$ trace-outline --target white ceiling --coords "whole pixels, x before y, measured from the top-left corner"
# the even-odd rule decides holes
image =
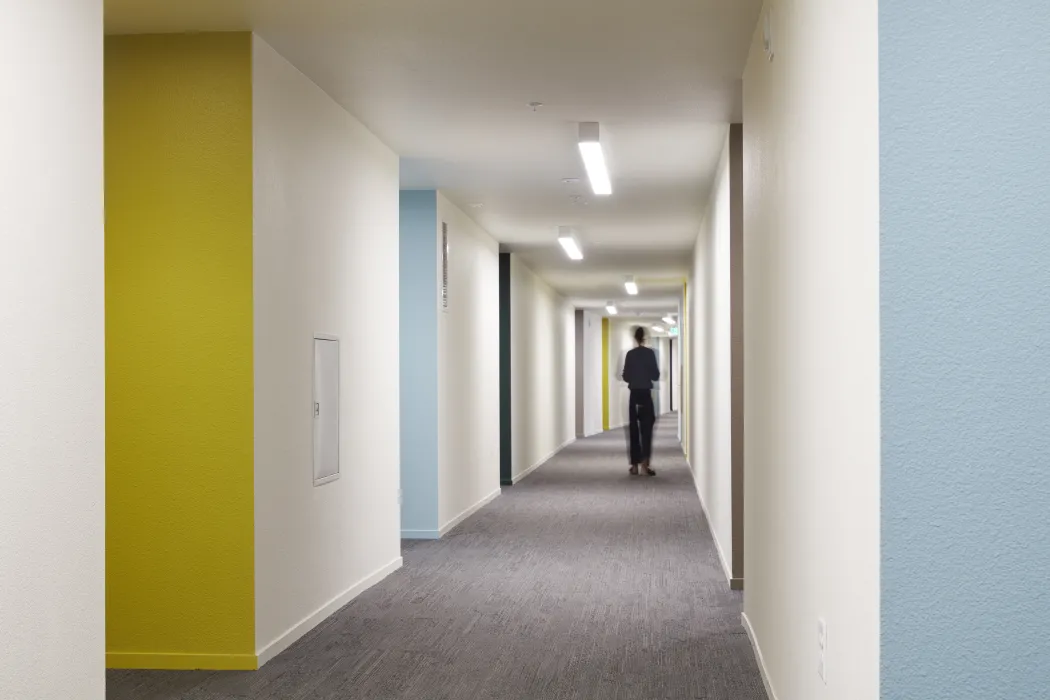
[[[623,275],[636,274],[643,293],[633,303],[668,311],[679,294],[728,123],[740,117],[740,80],[761,0],[268,0],[106,0],[106,26],[110,34],[254,29],[402,156],[402,187],[438,187],[551,284],[582,307],[604,306],[606,299],[623,299]],[[615,190],[611,197],[591,196],[576,146],[578,122],[599,121]],[[575,225],[584,248],[585,261],[570,265],[555,242],[558,225]],[[545,104],[534,112],[527,104],[534,100]]]

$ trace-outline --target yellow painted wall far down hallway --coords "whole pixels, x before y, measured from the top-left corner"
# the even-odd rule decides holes
[[[251,36],[247,33],[108,37],[105,49],[106,345],[107,557],[107,662],[112,667],[251,669],[256,665],[254,632],[252,190],[252,117]]]

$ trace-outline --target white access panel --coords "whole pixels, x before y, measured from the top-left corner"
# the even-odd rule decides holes
[[[329,336],[314,335],[313,416],[313,483],[317,486],[333,481],[339,477],[340,471],[339,439],[340,383],[340,344],[337,338]]]

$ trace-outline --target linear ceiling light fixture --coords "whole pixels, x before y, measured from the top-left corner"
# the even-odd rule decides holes
[[[612,187],[605,157],[600,140],[600,133],[599,122],[585,122],[579,124],[579,147],[594,195],[612,195]]]
[[[617,315],[618,311],[616,306],[611,301],[607,303],[606,310],[609,315],[613,316]]]
[[[662,318],[663,321],[669,326],[673,326],[677,325],[676,320],[669,315]]]
[[[582,251],[578,242],[571,228],[567,227],[559,227],[559,235],[558,240],[560,244],[569,258],[574,261],[578,261],[583,259]]]
[[[624,284],[626,292],[630,295],[637,295],[639,291],[637,284],[634,277],[629,277],[625,280]]]
[[[653,331],[660,333],[664,332],[664,328],[658,325],[653,325],[652,328]]]

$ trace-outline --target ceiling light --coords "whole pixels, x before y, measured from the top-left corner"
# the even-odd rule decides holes
[[[676,324],[676,320],[670,316],[668,315],[669,316],[665,316],[662,320],[669,326],[675,326]]]
[[[578,242],[569,229],[565,227],[560,227],[558,240],[567,255],[571,260],[578,261],[583,259],[583,255]]]
[[[609,315],[617,315],[618,311],[615,305],[611,302],[609,302],[606,307],[606,311],[607,311]]]
[[[628,277],[624,283],[626,291],[629,295],[637,295],[639,292],[638,287],[633,277]]]
[[[479,209],[484,207],[484,203],[472,203],[471,202],[470,207],[475,209]]]
[[[664,333],[664,328],[658,325],[653,325],[652,328],[653,331],[662,333],[663,331]]]
[[[599,137],[599,124],[595,122],[580,123],[579,132],[579,147],[594,195],[610,195],[613,191],[601,143]]]

